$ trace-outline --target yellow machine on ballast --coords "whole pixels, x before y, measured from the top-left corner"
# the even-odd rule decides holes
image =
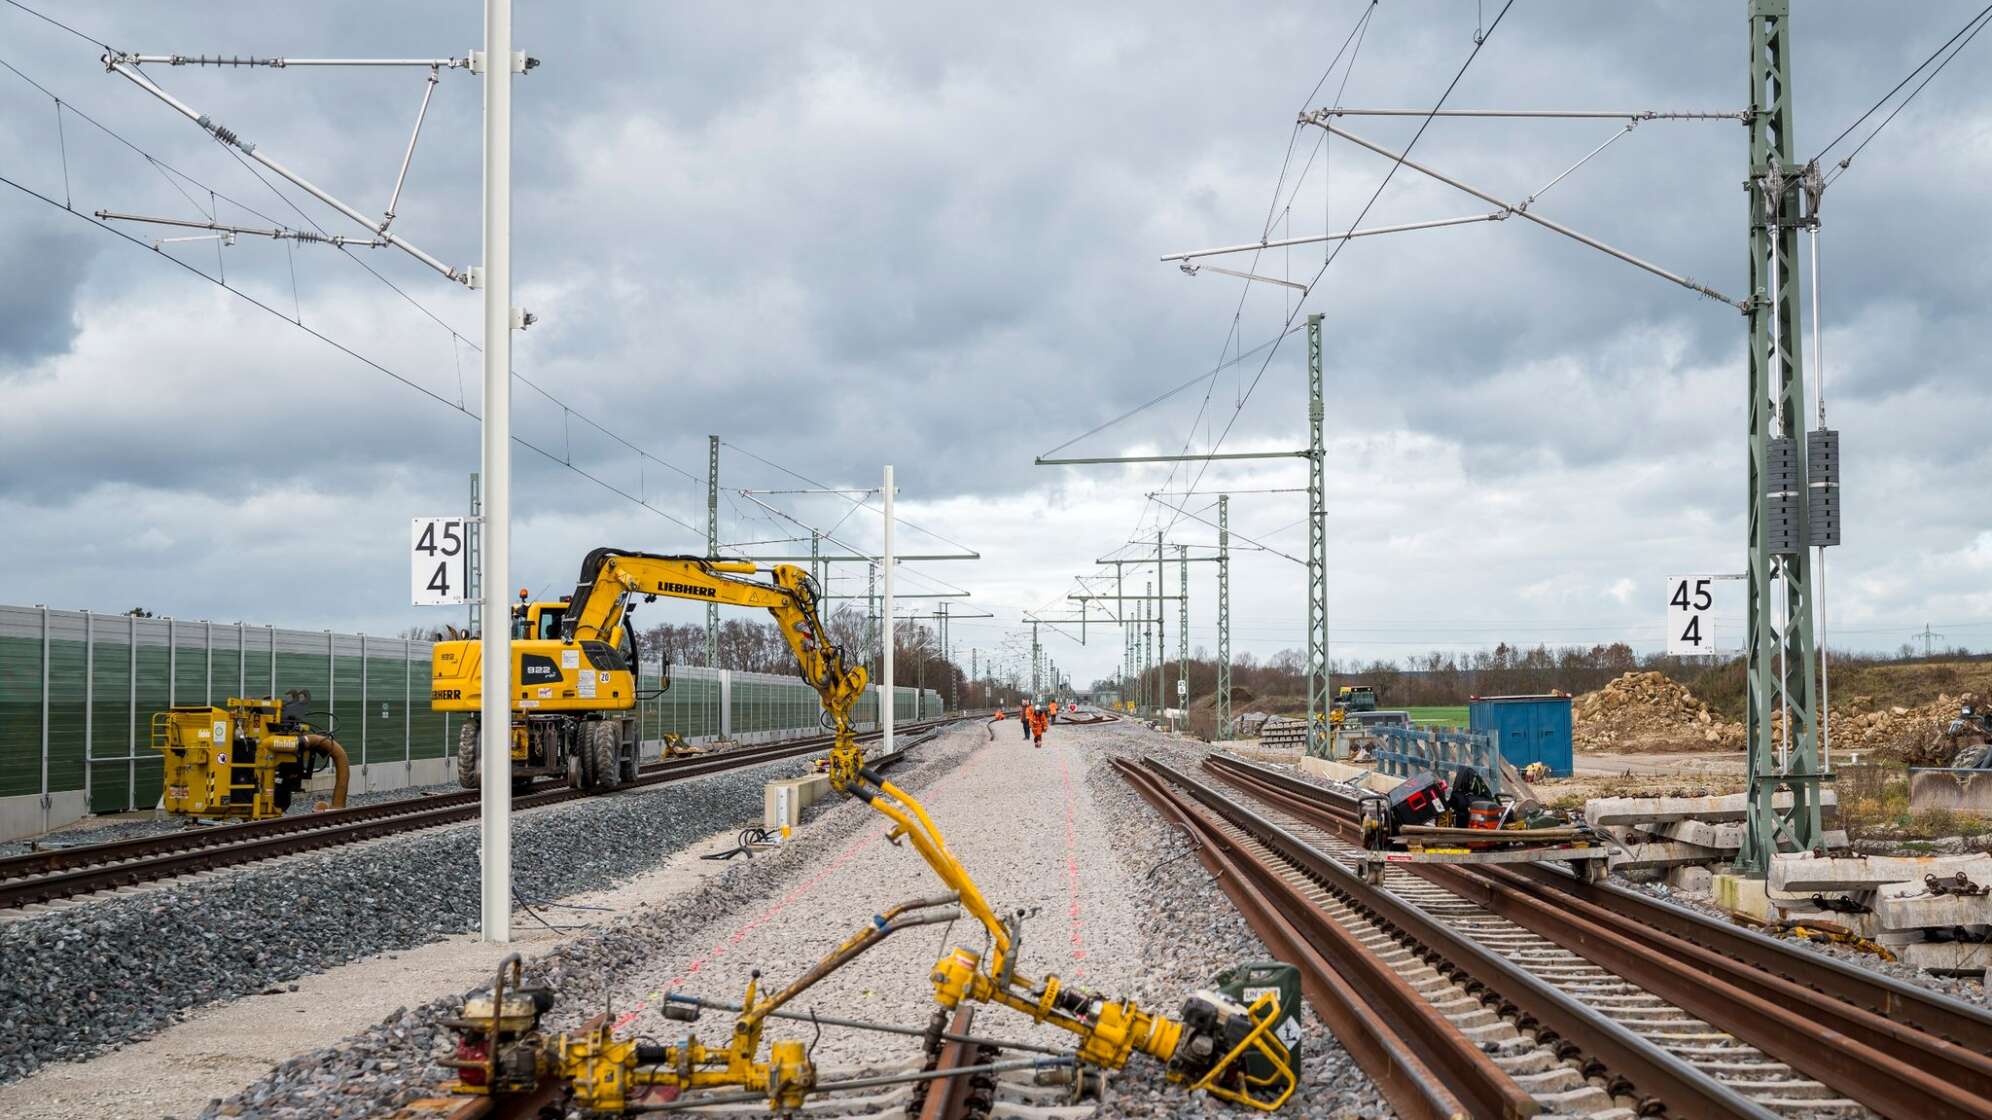
[[[229,698],[226,707],[181,704],[151,717],[151,744],[164,760],[164,809],[182,817],[259,820],[282,816],[307,780],[327,764],[336,772],[329,807],[344,807],[349,779],[348,761],[342,746],[329,734],[321,733],[299,718],[310,696],[301,690],[288,693],[286,700]]]
[[[890,822],[889,842],[910,844],[947,889],[943,896],[908,901],[879,914],[787,987],[765,993],[755,972],[732,1024],[713,1045],[690,1035],[675,1045],[644,1037],[618,1038],[607,1015],[566,1034],[542,1033],[539,1016],[552,1004],[550,991],[524,988],[517,956],[502,965],[492,990],[472,997],[451,1025],[459,1034],[454,1093],[501,1096],[563,1088],[566,1108],[589,1116],[761,1101],[773,1112],[798,1109],[809,1095],[841,1087],[819,1079],[803,1040],[773,1040],[762,1057],[763,1029],[809,988],[898,930],[954,920],[965,910],[987,936],[985,953],[955,947],[934,965],[928,979],[940,1009],[990,1002],[1075,1035],[1074,1054],[1064,1061],[1096,1069],[1119,1070],[1138,1053],[1164,1063],[1170,1080],[1266,1112],[1281,1107],[1296,1086],[1297,999],[1282,1007],[1280,986],[1195,992],[1176,1019],[1020,969],[1018,958],[1026,911],[998,916],[919,802],[867,765],[849,722],[867,678],[825,635],[815,612],[815,591],[798,569],[776,568],[774,589],[720,575],[754,571],[752,564],[707,565],[703,560],[592,553],[563,637],[584,640],[621,620],[621,599],[635,591],[714,598],[705,586],[757,587],[783,605],[772,607],[835,732],[826,772],[834,789],[864,802]],[[697,1019],[697,1009],[666,1001],[663,1016],[678,1021]],[[735,1091],[682,1099],[680,1095],[715,1089]]]
[[[536,775],[559,775],[577,789],[606,789],[636,779],[638,763],[637,679],[638,650],[629,596],[677,598],[770,610],[808,680],[824,640],[816,613],[817,591],[804,569],[782,564],[771,571],[772,584],[743,578],[759,571],[755,564],[601,548],[586,555],[575,594],[561,602],[526,602],[514,610],[512,734],[513,781],[524,782]],[[458,740],[457,765],[459,782],[469,789],[478,786],[479,712],[482,706],[482,641],[474,638],[435,643],[432,654],[432,708],[468,714]],[[661,688],[670,685],[667,663]]]

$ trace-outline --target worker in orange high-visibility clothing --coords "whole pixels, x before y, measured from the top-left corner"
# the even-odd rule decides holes
[[[1054,721],[1058,713],[1059,708],[1056,701],[1049,702],[1049,718]]]
[[[1042,742],[1049,720],[1047,709],[1041,705],[1029,710],[1029,731],[1035,747],[1041,749]]]
[[[1031,708],[1027,700],[1020,703],[1019,719],[1023,736],[1028,740],[1032,738],[1031,728],[1032,724],[1031,717]]]

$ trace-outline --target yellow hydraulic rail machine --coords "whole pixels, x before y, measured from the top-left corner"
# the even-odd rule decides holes
[[[900,928],[949,920],[959,906],[988,935],[987,955],[957,947],[936,962],[929,977],[936,1003],[948,1010],[968,1001],[1001,1005],[1075,1035],[1079,1064],[1117,1070],[1138,1053],[1165,1063],[1171,1080],[1262,1111],[1279,1108],[1295,1088],[1294,1061],[1274,1030],[1285,1020],[1276,990],[1261,991],[1247,1003],[1210,990],[1195,992],[1176,1019],[1062,983],[1056,975],[1032,977],[1016,967],[1022,915],[999,917],[919,801],[867,766],[851,726],[851,715],[869,680],[829,638],[817,613],[817,590],[802,570],[785,564],[772,569],[772,584],[737,578],[757,571],[752,563],[598,550],[589,554],[562,629],[564,644],[597,642],[624,619],[629,594],[662,595],[767,607],[779,625],[804,679],[816,690],[835,736],[826,771],[833,788],[868,805],[891,823],[888,840],[909,842],[949,892],[945,896],[908,902],[877,916],[786,988],[768,994],[752,979],[725,1042],[711,1046],[690,1035],[677,1045],[616,1036],[606,1017],[564,1034],[546,1035],[537,1027],[552,993],[524,988],[516,957],[501,968],[494,989],[471,998],[453,1024],[460,1036],[453,1092],[482,1095],[534,1093],[562,1085],[569,1105],[588,1115],[656,1111],[652,1091],[735,1090],[708,1103],[764,1098],[771,1110],[793,1110],[821,1086],[801,1040],[775,1040],[761,1056],[766,1022],[805,990]],[[631,696],[626,668],[609,664],[610,688]],[[666,1005],[667,1018],[694,1019],[697,1013]]]

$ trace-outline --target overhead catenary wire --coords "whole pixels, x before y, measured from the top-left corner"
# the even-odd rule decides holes
[[[53,100],[60,109],[65,108],[146,160],[194,207],[213,221],[217,216],[214,199],[232,204],[276,227],[283,225],[250,205],[217,191],[139,147],[136,143],[80,110],[2,58],[0,64]],[[481,347],[463,335],[410,293],[336,242],[315,219],[246,160],[233,144],[219,143],[222,150],[302,218],[324,241],[333,243],[348,259],[452,335],[454,342],[462,342],[481,354]],[[645,450],[559,398],[514,368],[511,375],[598,431],[638,454],[640,460],[654,461],[700,485],[705,479]],[[109,44],[15,0],[5,0],[11,6],[109,52],[114,50]],[[210,194],[210,205],[205,208],[175,180],[175,176],[195,185]],[[297,294],[294,258],[290,260],[287,242],[287,262],[290,269],[296,307],[293,321],[301,324],[301,299]],[[63,143],[63,168],[67,184],[66,137],[59,136]]]
[[[1808,162],[1817,163],[1822,160],[1835,148],[1884,105],[1920,73],[1968,32],[1974,37],[1977,33],[1973,26],[1981,25],[1992,12],[1992,3],[1973,16],[1955,33],[1906,75],[1893,87],[1830,141]],[[1903,105],[1915,96],[1913,92],[1909,98],[1904,99]],[[1886,125],[1885,120],[1882,126],[1878,126],[1876,132]],[[1945,59],[1946,65],[1950,59]],[[1846,159],[1851,160],[1851,155]],[[1955,57],[1954,51],[1951,57]],[[1868,139],[1872,139],[1872,133]]]
[[[240,288],[231,286],[176,257],[153,249],[150,244],[89,215],[66,206],[60,201],[0,172],[0,183],[160,257],[232,294],[271,316],[435,401],[473,419],[481,419],[479,412],[454,402],[332,337],[281,312]],[[585,469],[562,461],[561,457],[514,433],[513,441],[607,490],[691,531],[700,532],[689,523]]]
[[[108,44],[73,27],[15,0],[4,0],[7,4],[25,13],[54,26],[82,40],[106,50],[112,49]]]
[[[1849,169],[1853,161],[1937,75],[1972,42],[1991,20],[1987,18],[1992,12],[1991,5],[1974,18],[1976,26],[1968,25],[1970,32],[1898,105],[1847,155],[1838,162],[1832,174],[1826,181],[1828,186],[1835,181]]]
[[[0,67],[13,73],[52,101],[128,149],[159,171],[199,210],[204,209],[174,181],[175,177],[193,184],[219,202],[225,202],[277,227],[283,224],[252,206],[214,188],[150,153],[124,135],[68,102],[4,58],[0,58]],[[461,367],[457,368],[460,399],[456,403],[415,383],[303,324],[300,297],[297,291],[294,259],[287,259],[293,284],[294,312],[292,316],[284,316],[269,305],[228,284],[223,274],[213,276],[169,254],[153,249],[182,267],[247,300],[260,308],[382,371],[467,415],[476,416],[461,399]],[[702,478],[637,445],[550,392],[536,381],[514,369],[512,376],[587,425],[637,454],[640,460],[658,463],[694,482],[703,483]],[[451,335],[453,347],[462,343],[481,353],[481,347],[464,337],[432,310],[397,284],[346,250],[343,245],[337,245],[341,252],[361,268]],[[625,489],[571,464],[526,440],[518,439],[521,445],[550,458],[622,496],[682,526],[692,528],[688,523],[655,506],[644,496],[632,495]],[[151,245],[88,215],[76,211],[66,202],[59,202],[9,177],[8,184],[57,208],[73,214],[133,244],[152,249]],[[253,176],[308,223],[328,243],[336,236],[329,234],[291,199],[254,169],[248,166],[231,147],[222,145]],[[11,5],[29,13],[40,15],[12,0],[7,0]],[[65,26],[67,31],[93,42],[97,40]],[[213,217],[214,211],[212,202],[204,211]],[[63,154],[66,178],[67,165],[66,150]]]
[[[1340,104],[1369,27],[1378,8],[1377,0],[1372,0],[1325,69],[1323,74],[1302,104],[1303,111],[1319,92],[1346,52],[1348,60],[1336,96],[1336,104]],[[1276,216],[1282,212],[1279,206],[1280,191],[1293,148],[1293,136],[1290,135],[1287,155],[1275,185],[1266,220],[1262,226],[1261,241],[1266,241],[1270,236]],[[1288,305],[1286,319],[1281,331],[1270,340],[1266,358],[1269,364],[1281,341],[1299,329],[1296,321],[1298,304],[1306,302],[1307,288],[1302,287],[1300,299]],[[1226,338],[1235,345],[1243,342],[1240,334],[1242,323],[1241,314],[1252,282],[1249,278],[1241,290],[1238,304],[1234,311]],[[1179,454],[1186,454],[1199,422],[1204,421],[1210,404],[1211,393],[1216,384],[1214,379],[1191,423]],[[1318,138],[1300,177],[1303,181],[1307,170],[1312,168],[1315,153],[1324,151],[1327,141],[1326,136]],[[1324,208],[1331,193],[1328,188],[1331,184],[1326,157],[1323,158]],[[1234,403],[1232,417],[1233,422],[1252,392],[1248,388]],[[1227,422],[1224,431],[1215,442],[1210,440],[1206,423],[1206,443],[1210,445],[1209,450],[1214,451],[1231,429],[1231,422]],[[1164,484],[1165,488],[1173,482],[1182,464],[1172,464]],[[1248,273],[1256,273],[1261,254],[1255,251],[1247,269]],[[1290,215],[1293,197],[1297,197],[1301,185],[1298,180],[1283,212]],[[1138,514],[1136,525],[1137,530],[1145,518]],[[1203,469],[1198,469],[1197,477],[1202,478]],[[1260,370],[1262,374],[1266,363],[1262,363]],[[1300,127],[1296,121],[1295,130]]]
[[[1349,226],[1352,233],[1368,214],[1434,120],[1436,111],[1443,107],[1487,42],[1513,6],[1514,0],[1507,0],[1482,34],[1477,37],[1471,50],[1404,149],[1398,156]],[[1309,296],[1349,242],[1345,239],[1335,244],[1308,283],[1308,290],[1289,312],[1284,328],[1211,447],[1215,451],[1229,435],[1278,351],[1277,341],[1289,336]],[[1199,485],[1210,464],[1206,463],[1200,466],[1191,482],[1191,490]]]
[[[1235,352],[1235,346],[1242,344],[1241,330],[1243,308],[1252,283],[1249,279],[1243,287],[1220,350],[1220,365],[1216,368],[1189,426],[1180,454],[1186,453],[1199,423],[1204,422],[1217,383],[1214,374],[1241,363],[1246,358],[1272,347],[1296,329],[1290,319],[1282,333],[1244,353]],[[1346,89],[1348,74],[1353,67],[1355,55],[1351,53],[1352,43],[1358,53],[1366,35],[1366,29],[1377,8],[1377,0],[1371,0],[1302,102],[1303,109],[1314,99],[1346,54],[1350,63],[1344,70],[1342,90]],[[1279,175],[1276,180],[1262,226],[1261,241],[1266,241],[1281,209],[1280,198],[1300,128],[1297,123],[1291,132]],[[1049,455],[1114,425],[1204,379],[1199,377],[1097,428],[1044,453]],[[1302,180],[1325,141],[1318,139],[1302,172]],[[1129,534],[1137,531],[1145,520],[1147,508],[1145,504]],[[1173,482],[1182,464],[1174,463],[1170,468],[1165,485]],[[1248,271],[1256,268],[1262,251],[1255,251]],[[1227,362],[1222,356],[1229,350],[1234,356]],[[1300,185],[1297,180],[1295,187],[1296,196]],[[1338,90],[1338,103],[1342,92]]]

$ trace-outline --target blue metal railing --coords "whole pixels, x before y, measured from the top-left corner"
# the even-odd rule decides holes
[[[1498,733],[1379,726],[1365,729],[1378,742],[1373,751],[1379,772],[1401,778],[1424,772],[1432,772],[1448,781],[1461,765],[1471,766],[1479,772],[1497,797],[1501,787],[1501,758],[1498,745]]]

